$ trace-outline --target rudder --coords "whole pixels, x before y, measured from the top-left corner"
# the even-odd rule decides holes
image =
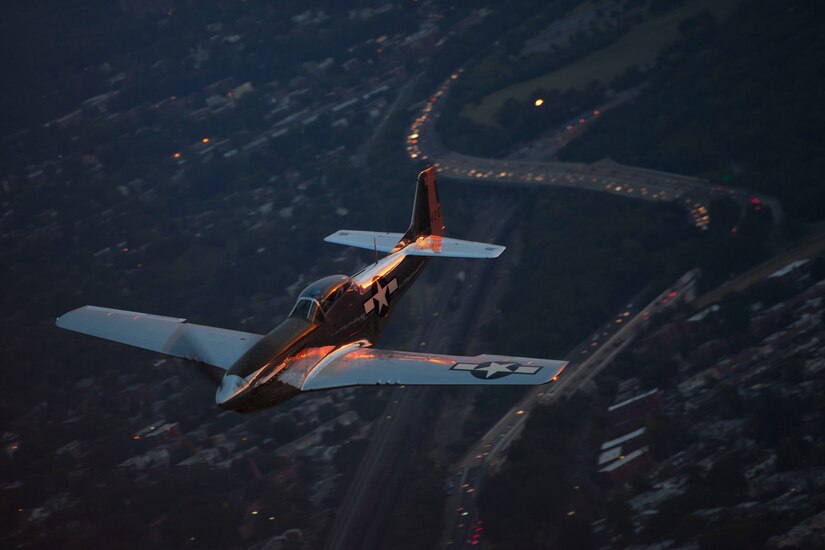
[[[430,167],[419,173],[411,223],[402,240],[410,242],[421,236],[442,236],[444,232],[444,226],[436,182],[436,171],[434,167]]]
[[[444,227],[441,208],[436,183],[436,172],[433,166],[419,173],[411,223],[405,234],[369,231],[341,230],[326,237],[324,241],[378,251],[394,253],[403,250],[409,256],[468,258],[496,258],[504,251],[505,247],[497,245],[443,237]]]

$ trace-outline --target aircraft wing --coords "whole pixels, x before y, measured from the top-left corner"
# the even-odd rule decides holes
[[[333,352],[310,371],[301,385],[303,391],[362,385],[535,385],[547,383],[555,379],[568,363],[564,361],[493,355],[460,356],[385,350],[349,345]]]
[[[188,323],[184,319],[92,306],[85,306],[72,311],[58,318],[55,324],[59,327],[177,357],[201,362],[228,370],[237,359],[263,337],[261,335]]]

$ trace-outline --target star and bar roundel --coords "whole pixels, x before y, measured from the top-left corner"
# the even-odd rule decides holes
[[[363,304],[365,315],[370,315],[374,310],[379,317],[386,317],[389,313],[390,307],[390,297],[398,288],[397,277],[385,283],[380,278],[373,283],[371,290],[371,296]]]
[[[492,380],[502,378],[512,374],[527,375],[534,375],[543,367],[524,365],[515,362],[499,361],[491,361],[493,362],[473,363],[457,363],[451,367],[451,370],[459,370],[468,371],[477,378],[488,380]]]

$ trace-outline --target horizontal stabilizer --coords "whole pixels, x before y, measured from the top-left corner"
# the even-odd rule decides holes
[[[187,323],[185,319],[91,306],[85,306],[69,312],[57,319],[56,323],[58,327],[177,357],[201,362],[227,370],[249,349],[261,339],[262,335]]]
[[[460,356],[386,350],[350,345],[333,352],[319,363],[307,376],[300,387],[303,391],[361,385],[534,385],[547,383],[555,379],[568,363],[564,361],[492,355]]]
[[[431,235],[417,240],[404,247],[404,254],[412,256],[423,256],[465,258],[496,258],[505,250],[504,246],[436,236]]]
[[[377,248],[379,252],[389,253],[403,236],[403,233],[376,232],[372,231],[345,230],[340,230],[323,239],[327,242],[372,250]]]
[[[468,258],[496,258],[505,250],[504,246],[443,237],[432,235],[419,237],[403,248],[403,253],[409,256],[422,256]],[[388,253],[392,251],[404,234],[397,233],[348,230],[340,230],[323,239],[327,242],[345,245]]]

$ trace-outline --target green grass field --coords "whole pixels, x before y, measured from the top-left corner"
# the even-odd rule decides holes
[[[632,65],[643,66],[654,62],[660,51],[679,37],[678,24],[707,8],[720,21],[732,12],[739,0],[695,0],[686,5],[661,16],[649,19],[637,25],[612,44],[560,69],[539,77],[509,86],[487,96],[478,104],[465,107],[461,114],[479,123],[496,126],[494,115],[508,98],[524,100],[536,89],[554,89],[565,90],[582,87],[594,81],[605,83],[622,74]]]

